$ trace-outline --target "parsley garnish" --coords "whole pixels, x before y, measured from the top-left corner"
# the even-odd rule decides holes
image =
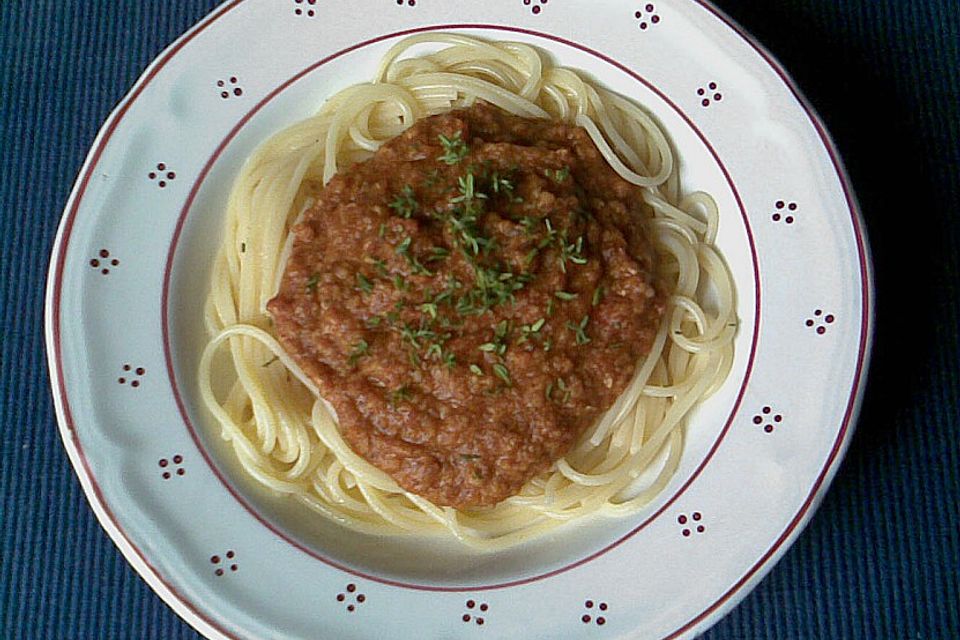
[[[495,171],[490,178],[490,188],[495,194],[512,195],[514,189],[514,185],[512,180],[501,176],[499,171]]]
[[[587,344],[591,341],[586,333],[586,329],[589,322],[589,315],[585,315],[582,319],[579,324],[568,322],[566,327],[575,333],[576,345],[583,345]]]
[[[406,219],[411,218],[419,209],[419,204],[416,200],[413,188],[407,184],[388,206],[396,212],[400,216]]]
[[[313,293],[316,289],[320,279],[320,273],[315,273],[311,275],[306,284],[306,288],[309,292]]]
[[[352,367],[356,366],[357,362],[363,357],[369,355],[370,350],[369,345],[365,340],[361,339],[358,343],[354,345],[353,349],[349,357],[349,365]]]
[[[401,402],[405,401],[409,402],[413,397],[412,393],[407,385],[405,385],[390,393],[390,402],[395,405]]]
[[[452,369],[457,363],[456,355],[448,351],[442,357],[442,362],[448,369]]]
[[[387,277],[388,273],[387,266],[384,260],[376,259],[370,259],[371,263],[375,268],[378,274],[382,277]]]
[[[356,275],[356,278],[358,285],[359,290],[365,294],[370,294],[373,289],[373,283],[362,273],[358,272]]]
[[[600,286],[595,289],[593,294],[592,303],[594,307],[598,306],[605,296],[605,290],[603,286]]]
[[[445,259],[450,256],[450,252],[446,248],[440,247],[433,247],[431,250],[431,256],[427,258],[427,262],[431,262],[438,261]]]
[[[512,382],[509,371],[503,364],[498,363],[493,365],[493,370],[496,375],[508,386],[512,386]]]
[[[469,152],[469,147],[461,138],[463,132],[457,132],[451,139],[442,134],[438,136],[444,150],[444,154],[437,159],[449,165],[454,165],[460,163],[466,156]]]
[[[531,325],[525,325],[521,327],[521,337],[518,343],[522,344],[531,338],[539,338],[539,333],[545,324],[546,320],[541,318]]]
[[[451,202],[456,204],[473,201],[475,199],[487,199],[487,195],[476,191],[476,181],[473,172],[468,172],[465,176],[461,176],[458,180],[458,187],[460,195],[452,199]]]
[[[562,272],[566,273],[566,262],[569,261],[579,265],[583,265],[587,263],[587,259],[583,257],[582,253],[583,245],[583,237],[581,236],[573,243],[567,244],[565,240],[560,243],[561,250],[559,260]]]
[[[558,390],[561,394],[562,402],[565,403],[569,400],[571,393],[566,384],[562,378],[557,378],[556,381],[548,384],[545,390],[545,395],[548,401],[556,401],[554,392]]]

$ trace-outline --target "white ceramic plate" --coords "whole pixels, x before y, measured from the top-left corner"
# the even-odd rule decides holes
[[[232,0],[194,27],[155,61],[106,124],[87,159],[66,210],[53,254],[47,296],[47,339],[56,406],[66,448],[100,521],[136,569],[177,612],[209,638],[503,638],[692,637],[717,620],[755,585],[800,532],[819,502],[846,447],[858,407],[871,337],[871,274],[862,224],[836,152],[818,120],[776,61],[709,4],[692,0],[490,0],[479,2],[428,0]],[[696,412],[680,470],[663,494],[638,517],[584,523],[507,553],[477,556],[454,546],[371,540],[336,528],[289,502],[266,495],[241,477],[198,402],[194,373],[203,337],[200,310],[222,223],[222,202],[243,159],[269,134],[309,114],[339,88],[369,79],[381,54],[401,36],[431,29],[529,42],[642,103],[658,117],[678,146],[686,188],[710,190],[722,208],[720,243],[735,276],[741,325],[733,371],[725,387]]]

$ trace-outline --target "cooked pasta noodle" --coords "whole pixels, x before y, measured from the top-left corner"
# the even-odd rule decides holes
[[[680,463],[685,422],[692,408],[721,385],[731,367],[736,329],[735,294],[730,274],[714,243],[720,218],[714,200],[706,193],[683,194],[673,151],[665,133],[640,106],[585,81],[573,70],[554,67],[533,48],[525,44],[488,42],[465,36],[433,33],[407,38],[387,53],[373,81],[338,92],[313,116],[277,134],[255,151],[236,180],[226,211],[226,238],[216,261],[205,316],[210,338],[199,365],[202,397],[246,472],[259,482],[352,529],[375,534],[448,535],[478,549],[497,549],[520,543],[564,523],[592,514],[619,516],[641,509],[666,486]],[[482,99],[518,116],[558,119],[585,128],[611,167],[627,181],[642,188],[662,277],[670,288],[667,310],[649,356],[638,364],[632,383],[607,412],[553,468],[530,481],[520,492],[494,507],[461,511],[437,506],[400,488],[392,478],[353,452],[341,436],[333,410],[274,337],[266,304],[274,295],[287,258],[289,230],[311,202],[311,185],[326,183],[342,168],[370,157],[380,146],[425,117],[468,105]],[[429,44],[436,52],[411,58],[410,48]]]

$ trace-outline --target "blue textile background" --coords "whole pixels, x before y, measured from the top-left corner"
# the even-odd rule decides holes
[[[761,638],[960,639],[960,347],[958,343],[960,214],[960,4],[957,0],[720,0],[716,3],[761,40],[789,69],[834,134],[861,200],[876,261],[879,303],[875,356],[859,429],[836,481],[810,527],[756,591],[705,636],[711,640]],[[49,254],[64,203],[88,149],[107,114],[161,49],[216,6],[216,0],[0,0],[0,409],[0,639],[185,639],[198,637],[133,572],[97,524],[62,449],[53,414],[43,343],[43,294]]]

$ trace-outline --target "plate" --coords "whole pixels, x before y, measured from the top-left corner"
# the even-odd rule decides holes
[[[711,5],[697,1],[490,0],[478,4],[432,0],[231,0],[175,42],[151,65],[103,127],[79,176],[64,215],[53,253],[47,292],[47,344],[56,409],[66,450],[100,521],[138,573],[188,622],[209,638],[508,638],[692,638],[715,622],[749,592],[798,536],[822,497],[849,442],[863,387],[872,331],[872,276],[862,221],[836,150],[816,115],[772,56]],[[312,113],[336,90],[371,78],[380,56],[399,38],[433,29],[527,42],[647,106],[677,145],[685,188],[708,190],[717,199],[722,217],[718,242],[735,277],[741,323],[732,373],[723,388],[693,415],[680,469],[664,492],[637,517],[586,521],[509,551],[482,555],[451,545],[363,537],[343,530],[246,482],[199,404],[195,371],[203,336],[201,310],[232,179],[253,148],[273,132]]]

